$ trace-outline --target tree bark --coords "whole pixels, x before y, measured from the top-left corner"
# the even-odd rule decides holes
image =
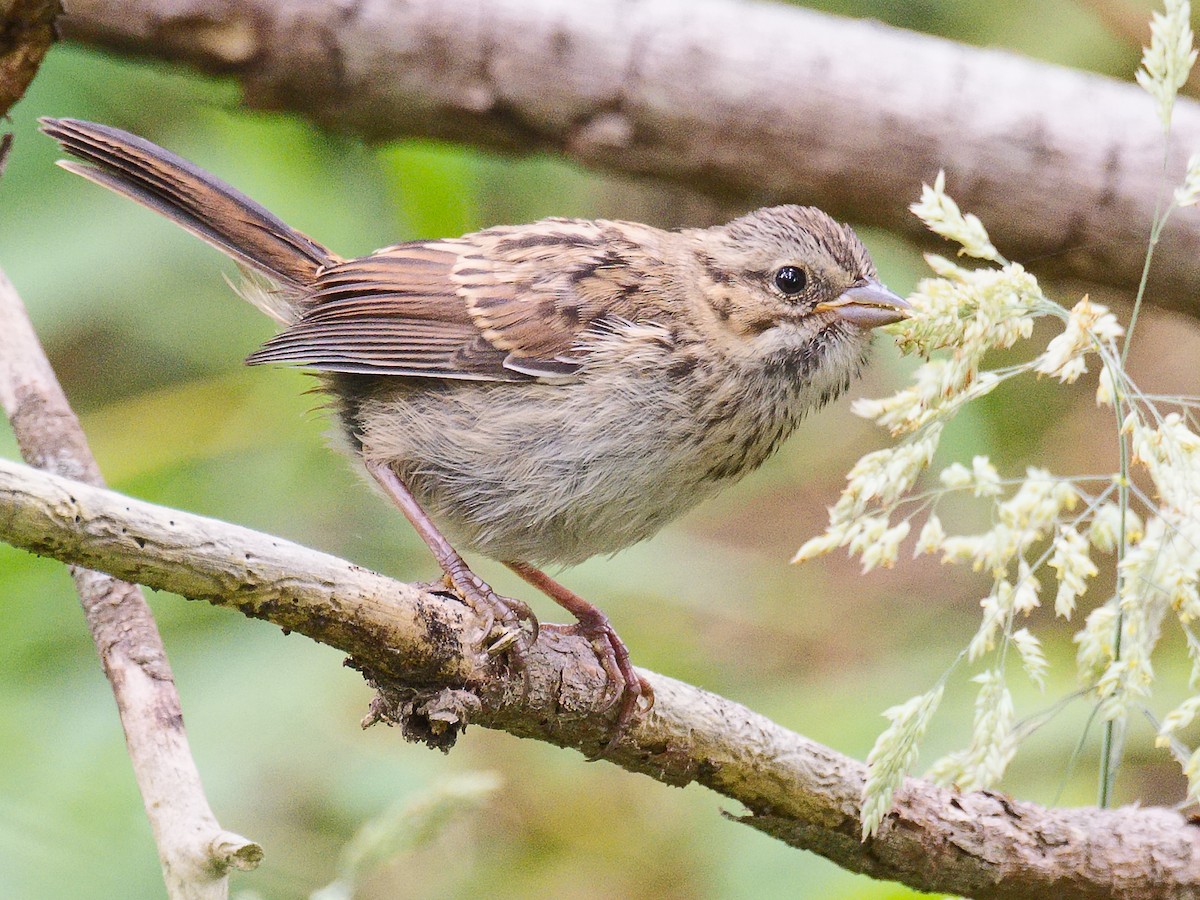
[[[385,578],[341,560],[239,527],[146,503],[0,460],[0,538],[18,547],[240,611],[344,650],[379,692],[366,724],[381,720],[399,724],[408,738],[446,749],[470,722],[594,754],[604,746],[611,726],[604,675],[589,644],[581,638],[548,632],[529,651],[523,673],[510,673],[462,638],[480,628],[472,612],[457,600]],[[846,868],[928,890],[985,898],[1185,898],[1200,894],[1200,831],[1175,811],[1160,809],[1047,809],[993,792],[956,793],[913,778],[908,780],[876,837],[860,843],[859,804],[865,766],[788,730],[735,703],[670,678],[644,671],[658,698],[652,711],[638,719],[607,760],[670,785],[702,784],[747,807],[739,820],[800,848],[815,851]]]
[[[964,208],[980,216],[1007,258],[1033,262],[1041,274],[1128,290],[1138,283],[1155,204],[1163,185],[1164,142],[1151,99],[1134,85],[872,23],[837,18],[790,6],[725,0],[406,0],[223,0],[76,0],[62,26],[67,37],[95,46],[183,63],[240,80],[249,107],[295,111],[327,128],[379,140],[413,136],[444,138],[510,152],[556,151],[589,166],[686,183],[743,208],[789,201],[817,205],[839,217],[927,241],[928,237],[906,207],[941,167],[948,172],[948,189]],[[1157,250],[1148,296],[1153,303],[1200,315],[1200,211],[1199,207],[1177,214]],[[1200,103],[1181,99],[1176,109],[1167,183],[1173,187],[1188,152],[1200,149]]]

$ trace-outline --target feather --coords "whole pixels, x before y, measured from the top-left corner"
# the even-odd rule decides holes
[[[586,336],[609,320],[635,314],[635,294],[643,274],[614,256],[606,233],[613,223],[552,219],[518,229],[499,227],[451,240],[406,243],[387,247],[367,257],[340,262],[318,273],[299,321],[270,340],[246,361],[251,364],[278,363],[328,371],[502,381],[568,378],[579,370],[587,353],[582,349]],[[546,255],[559,261],[557,266],[546,266]]]

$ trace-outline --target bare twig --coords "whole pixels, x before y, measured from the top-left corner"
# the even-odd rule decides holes
[[[379,139],[428,135],[517,152],[559,151],[587,165],[687,183],[743,208],[783,201],[817,204],[839,217],[925,240],[907,205],[942,167],[955,199],[982,218],[1007,258],[1035,262],[1041,273],[1129,289],[1139,280],[1161,169],[1160,130],[1151,100],[1131,84],[871,23],[831,17],[789,5],[716,0],[593,0],[581,4],[552,0],[360,0],[338,3],[321,0],[170,0],[76,0],[62,26],[68,38],[123,52],[172,60],[240,79],[250,107],[294,110],[329,128]],[[1157,251],[1150,289],[1154,302],[1200,316],[1200,213],[1200,208],[1177,214]],[[1200,142],[1200,104],[1183,100],[1175,106],[1173,175]]]
[[[114,693],[134,771],[153,830],[169,895],[173,898],[227,898],[227,873],[230,868],[253,869],[261,857],[261,847],[220,827],[207,802],[188,746],[180,704],[165,652],[150,611],[138,587],[104,574],[73,566],[72,573],[95,644]],[[104,483],[81,429],[34,334],[18,294],[0,270],[0,404],[8,414],[24,457],[32,465],[101,487]]]
[[[479,627],[463,604],[268,535],[153,505],[0,460],[0,538],[16,546],[242,611],[343,649],[381,692],[368,719],[401,723],[408,738],[447,748],[468,721],[591,753],[607,741],[611,711],[605,709],[604,674],[584,639],[546,632],[527,656],[527,680],[497,671],[461,637]],[[860,843],[858,815],[863,765],[792,732],[737,704],[661,675],[644,672],[658,697],[653,712],[637,721],[610,761],[673,786],[698,781],[750,810],[741,820],[798,847],[816,851],[847,868],[918,887],[980,898],[1179,898],[1200,893],[1200,832],[1175,811],[1156,809],[1047,809],[989,792],[958,794],[910,779],[876,838]]]

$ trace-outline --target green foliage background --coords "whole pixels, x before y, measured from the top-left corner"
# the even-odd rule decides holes
[[[327,425],[300,372],[241,368],[240,359],[271,333],[271,324],[231,294],[219,274],[233,270],[218,254],[162,220],[55,168],[56,148],[33,130],[36,115],[89,117],[146,135],[221,175],[300,228],[344,254],[359,254],[401,239],[452,235],[496,223],[559,215],[641,218],[670,226],[704,208],[673,189],[597,176],[550,157],[502,158],[464,148],[413,141],[373,147],[323,133],[292,117],[242,112],[235,85],[60,45],[13,116],[16,149],[0,188],[0,262],[21,291],[112,486],[124,492],[283,535],[408,580],[432,578],[435,568],[410,530],[322,441]],[[267,625],[173,596],[151,596],[176,673],[191,741],[221,824],[262,842],[268,855],[258,872],[234,877],[235,888],[267,898],[302,897],[333,877],[339,850],[365,820],[460,771],[496,771],[503,784],[483,808],[378,872],[363,888],[363,897],[904,897],[909,891],[860,878],[721,818],[722,801],[700,788],[676,790],[563,751],[474,728],[448,757],[411,746],[386,728],[358,729],[371,693],[335,652]],[[842,557],[794,570],[785,561],[820,525],[850,462],[882,440],[842,402],[811,419],[770,465],[644,545],[568,572],[566,582],[605,606],[639,663],[728,696],[860,759],[881,727],[880,711],[930,685],[975,630],[983,585],[929,562],[862,577]],[[0,896],[120,898],[162,895],[161,876],[109,693],[63,566],[0,546]],[[1139,56],[1072,3],[844,0],[828,8],[1125,77]],[[1029,383],[997,395],[955,429],[944,450],[947,459],[988,451],[1006,472],[1050,462],[1062,471],[1092,471],[1113,465],[1085,385],[1075,395]],[[1030,741],[1005,783],[1016,795],[1045,802],[1092,803],[1097,739],[1093,734],[1075,771],[1066,764],[1089,711],[1078,702]],[[1148,726],[1137,722],[1120,798],[1169,803],[1182,797],[1182,782],[1169,760],[1148,750]],[[906,292],[921,273],[919,255],[882,233],[864,233],[888,284]],[[959,683],[932,729],[927,760],[964,742],[972,694]],[[1138,354],[1148,360],[1196,350],[1196,337],[1182,322],[1150,318]],[[1031,712],[1072,691],[1070,627],[1058,627],[1049,647],[1058,673],[1046,696],[1018,696]],[[901,380],[908,366],[879,338],[875,366],[854,394],[884,391]],[[485,560],[479,571],[502,589],[531,600],[545,621],[560,613]],[[0,455],[17,457],[10,433],[0,427]]]

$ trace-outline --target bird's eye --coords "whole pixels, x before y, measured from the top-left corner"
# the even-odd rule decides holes
[[[795,266],[788,265],[778,269],[774,276],[774,282],[777,288],[784,294],[790,296],[795,295],[803,291],[807,283],[807,276],[804,270]]]

